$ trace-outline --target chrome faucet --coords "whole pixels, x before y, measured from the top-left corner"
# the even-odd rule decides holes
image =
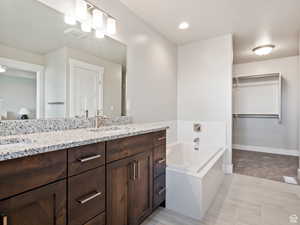
[[[98,128],[103,125],[104,120],[107,119],[108,119],[108,117],[104,115],[100,115],[100,110],[97,110],[97,112],[95,118],[95,128]]]
[[[198,137],[196,138],[194,138],[193,142],[195,143],[199,143],[200,142],[200,138]]]

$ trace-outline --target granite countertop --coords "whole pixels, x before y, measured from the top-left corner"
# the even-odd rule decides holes
[[[126,137],[142,134],[163,130],[168,128],[167,126],[160,123],[145,123],[143,124],[131,124],[115,126],[107,126],[96,129],[91,128],[87,129],[78,129],[61,131],[38,133],[31,134],[0,137],[0,161],[3,161],[13,159],[54,151],[90,144]]]

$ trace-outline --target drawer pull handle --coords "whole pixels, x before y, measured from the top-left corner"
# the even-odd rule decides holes
[[[97,197],[103,194],[101,193],[103,192],[98,192],[96,193],[91,195],[83,199],[79,199],[78,201],[80,204],[84,204]]]
[[[103,156],[99,154],[97,155],[96,155],[89,157],[79,159],[79,161],[83,163],[86,162],[99,158],[100,158]]]
[[[8,225],[8,217],[4,215],[1,216],[0,214],[1,218],[2,216],[2,225]]]
[[[162,160],[158,160],[157,163],[160,164],[167,162],[166,161],[166,159],[160,159]]]
[[[166,188],[162,188],[158,193],[159,195],[163,194],[166,190]]]
[[[158,141],[161,141],[166,140],[166,137],[162,137],[158,138]]]

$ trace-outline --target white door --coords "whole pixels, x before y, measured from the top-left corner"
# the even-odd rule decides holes
[[[103,111],[103,76],[104,68],[79,61],[71,59],[70,62],[70,117],[80,116],[84,116],[87,109],[90,116],[95,116],[97,111],[98,110]]]

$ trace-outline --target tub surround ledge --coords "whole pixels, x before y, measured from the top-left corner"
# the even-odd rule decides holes
[[[108,126],[100,128],[96,131],[90,128],[88,129],[79,129],[60,131],[37,133],[20,135],[6,136],[0,137],[0,161],[9,160],[49,152],[71,148],[106,141],[154,132],[168,129],[168,126],[157,123],[145,123],[143,124],[132,124],[113,126]]]

